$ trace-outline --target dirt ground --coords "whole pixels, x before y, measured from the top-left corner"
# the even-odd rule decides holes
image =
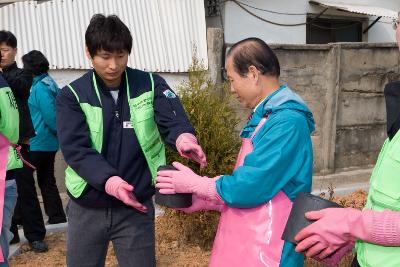
[[[163,228],[169,225],[162,221],[162,216],[156,219],[156,246],[157,266],[164,267],[174,266],[181,267],[187,266],[196,267],[207,266],[211,251],[202,249],[198,246],[193,246],[186,244],[180,244],[176,241],[171,241],[171,237],[166,240],[162,238]],[[28,245],[22,245],[22,253],[17,256],[10,259],[10,266],[14,267],[30,267],[34,266],[49,267],[66,266],[65,262],[66,250],[66,233],[54,233],[47,236],[46,240],[49,246],[49,251],[46,253],[35,253],[31,251]],[[339,198],[334,198],[335,201],[347,207],[362,208],[365,204],[367,192],[363,191],[357,191],[345,197]],[[110,244],[105,266],[110,267],[118,266],[114,253]],[[350,253],[338,266],[343,267],[350,266],[353,257]],[[305,262],[305,267],[323,267],[323,265],[308,258]],[[179,229],[175,230],[176,235],[180,234]]]
[[[34,266],[47,267],[51,267],[66,266],[65,262],[66,250],[66,233],[55,233],[47,236],[46,240],[49,245],[49,251],[46,253],[38,254],[31,251],[28,245],[23,245],[21,254],[10,259],[10,267],[30,267]],[[157,249],[157,266],[164,267],[170,267],[174,266],[181,267],[206,267],[210,256],[210,251],[205,251],[198,247],[191,247],[184,249],[180,249],[181,252],[173,252],[176,251],[177,244],[172,243],[168,244],[164,244]],[[106,267],[117,267],[118,265],[111,245],[107,254]],[[349,267],[353,256],[350,255],[341,261],[340,267]],[[306,260],[305,265],[307,267],[322,267],[325,266],[312,260]]]
[[[64,232],[50,234],[45,238],[49,246],[49,251],[46,253],[36,253],[30,250],[29,246],[25,243],[22,247],[22,253],[19,255],[10,259],[10,267],[30,267],[34,266],[47,267],[51,267],[66,266],[65,262],[66,252],[66,233]],[[157,250],[157,266],[189,266],[194,267],[207,266],[210,253],[209,251],[204,251],[199,247],[189,247],[185,249],[180,249],[180,252],[176,252],[179,244],[172,242],[167,244],[159,244]],[[118,266],[116,258],[113,252],[112,245],[110,245],[107,255],[105,267],[116,267]]]

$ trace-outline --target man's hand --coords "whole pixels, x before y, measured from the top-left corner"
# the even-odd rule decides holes
[[[147,212],[147,207],[138,201],[133,192],[134,188],[133,186],[129,184],[120,177],[116,176],[111,176],[107,181],[105,186],[105,190],[108,194],[113,196],[120,200],[127,205],[132,207],[142,212]]]
[[[207,164],[206,156],[201,147],[198,143],[197,138],[193,135],[189,133],[183,133],[177,138],[176,143],[176,147],[180,155],[185,158],[191,159],[199,163],[201,168],[206,168]]]

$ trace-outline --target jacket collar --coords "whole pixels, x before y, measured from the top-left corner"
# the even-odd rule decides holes
[[[33,77],[33,79],[32,86],[33,86],[43,79],[48,76],[48,73],[44,73],[38,76]]]
[[[92,70],[95,75],[97,84],[100,90],[104,93],[109,94],[109,90],[107,90],[108,87],[106,86],[104,82],[101,78],[96,72],[94,69]],[[119,90],[124,89],[125,89],[126,85],[125,78],[125,73],[122,74],[121,82],[119,86]]]
[[[7,72],[13,70],[13,69],[17,69],[18,68],[16,62],[14,61],[11,65],[7,66],[4,68],[3,67],[3,72]]]

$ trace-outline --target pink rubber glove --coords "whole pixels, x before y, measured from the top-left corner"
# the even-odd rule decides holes
[[[223,202],[217,203],[198,197],[195,193],[192,196],[192,204],[189,208],[185,208],[177,209],[186,213],[191,213],[199,211],[208,210],[212,210],[216,211],[221,212],[224,206]]]
[[[142,212],[147,212],[147,207],[140,203],[136,198],[133,193],[134,186],[133,188],[133,186],[129,184],[120,177],[116,176],[111,176],[106,182],[105,187],[105,191],[110,195],[115,197],[120,200],[127,205],[132,207]]]
[[[339,249],[348,246],[349,243],[354,243],[356,239],[370,239],[370,230],[372,223],[372,219],[363,220],[362,212],[360,210],[349,208],[330,208],[317,211],[309,212],[305,214],[306,219],[315,220],[317,221],[301,230],[295,237],[295,241],[301,241],[296,247],[296,252],[301,252],[306,251],[305,254],[308,257],[313,257],[318,255],[318,258],[323,259],[329,256]]]
[[[366,209],[362,211],[350,208],[340,209],[331,208],[324,210],[306,213],[306,218],[318,221],[301,230],[294,238],[299,241],[302,240],[296,247],[296,251],[300,252],[307,250],[306,256],[313,256],[319,254],[318,257],[322,259],[341,247],[345,246],[357,239],[378,245],[389,246],[400,246],[400,212],[387,210],[383,211],[377,211]]]
[[[201,168],[203,168],[207,167],[207,162],[205,154],[202,149],[200,145],[198,143],[197,138],[192,134],[188,133],[184,133],[180,135],[179,136],[176,141],[176,147],[178,152],[182,157],[186,158],[191,159],[199,163]]]
[[[178,170],[165,170],[157,172],[156,182],[156,187],[160,189],[159,192],[162,194],[191,193],[194,193],[198,195],[198,197],[213,201],[221,200],[216,190],[216,185],[215,183],[217,178],[211,179],[207,177],[203,177],[196,174],[189,168],[182,164],[174,161],[173,166]]]

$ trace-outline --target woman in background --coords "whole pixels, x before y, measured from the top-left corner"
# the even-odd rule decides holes
[[[28,102],[32,120],[36,134],[36,136],[30,139],[31,163],[36,167],[38,184],[42,194],[45,212],[49,218],[47,223],[54,224],[66,222],[66,218],[54,175],[54,168],[55,156],[59,146],[57,136],[56,123],[55,100],[59,90],[58,86],[48,73],[49,67],[49,63],[45,56],[39,51],[33,50],[22,57],[24,68],[32,73],[33,79],[30,96]]]

